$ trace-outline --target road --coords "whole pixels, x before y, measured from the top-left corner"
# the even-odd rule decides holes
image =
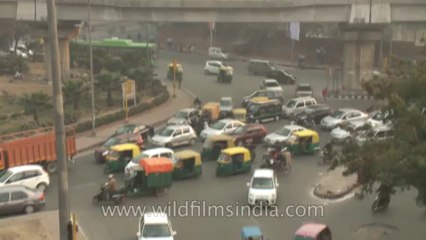
[[[177,239],[193,240],[198,239],[208,240],[212,239],[240,239],[241,226],[258,225],[269,239],[291,239],[293,233],[303,222],[317,221],[329,224],[334,234],[334,239],[424,239],[426,218],[423,210],[416,206],[413,200],[415,196],[415,192],[407,192],[394,196],[389,210],[381,214],[373,215],[369,209],[374,197],[372,195],[361,201],[349,198],[338,201],[331,201],[314,198],[312,194],[313,187],[327,167],[317,165],[315,156],[304,156],[294,158],[293,171],[288,175],[278,175],[280,184],[278,197],[280,213],[284,213],[287,206],[304,206],[311,205],[324,207],[324,216],[289,217],[295,211],[290,211],[286,216],[274,217],[261,216],[225,217],[171,217],[172,224],[177,233]],[[72,211],[76,212],[85,235],[92,240],[120,240],[135,239],[137,230],[138,218],[134,216],[111,217],[103,216],[102,209],[92,205],[91,198],[98,188],[106,179],[101,166],[93,163],[93,152],[80,154],[70,173],[70,198]],[[197,179],[174,182],[172,187],[164,197],[145,197],[137,199],[126,199],[125,206],[150,206],[166,204],[172,200],[182,205],[187,201],[204,201],[207,205],[240,206],[246,204],[247,194],[246,182],[250,180],[250,175],[242,175],[220,178],[215,176],[215,162],[203,162],[203,176]],[[202,101],[217,101],[222,96],[232,96],[238,103],[241,98],[259,87],[261,78],[246,75],[247,62],[229,62],[235,69],[235,78],[232,84],[218,84],[213,76],[204,76],[203,69],[206,56],[168,53],[160,53],[158,73],[160,78],[165,78],[166,65],[175,56],[184,68],[184,79],[183,86],[190,91],[197,94]],[[290,69],[298,78],[300,82],[311,82],[318,96],[326,81],[324,71]],[[328,104],[335,108],[344,107],[367,108],[372,102],[359,100],[353,101],[328,99]],[[54,175],[50,189],[47,193],[47,209],[57,208],[57,182]],[[285,120],[265,124],[271,132],[289,122]],[[384,229],[391,232],[387,238],[372,237]],[[322,144],[330,139],[329,133],[319,131]],[[285,86],[286,94],[294,93],[294,86]],[[265,149],[258,146],[256,155],[261,156]],[[201,150],[202,144],[198,143],[191,148]],[[258,167],[261,161],[257,160],[254,165]]]

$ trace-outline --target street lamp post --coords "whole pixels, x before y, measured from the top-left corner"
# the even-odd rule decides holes
[[[96,137],[96,130],[95,132],[96,125],[95,106],[95,100],[94,85],[93,66],[93,56],[92,39],[91,32],[92,28],[91,21],[91,5],[90,0],[88,0],[88,24],[89,30],[88,28],[89,42],[89,52],[90,70],[91,90],[91,97],[92,125],[92,135]]]
[[[34,0],[34,22],[38,21],[37,20],[37,0]]]

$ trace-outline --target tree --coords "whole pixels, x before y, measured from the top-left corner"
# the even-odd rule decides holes
[[[67,104],[72,104],[73,106],[73,110],[79,110],[79,105],[81,100],[87,96],[88,92],[87,86],[85,82],[82,80],[76,80],[78,81],[72,80],[66,80],[68,81],[64,81],[64,84],[62,89],[64,98],[64,103]]]
[[[385,100],[386,105],[382,110],[391,112],[388,118],[394,131],[395,137],[386,140],[376,141],[371,140],[360,146],[353,144],[344,145],[343,156],[340,163],[347,167],[345,174],[358,173],[358,181],[363,187],[363,194],[372,192],[373,184],[378,182],[402,190],[413,188],[418,189],[417,203],[426,206],[426,115],[423,115],[423,110],[426,104],[426,62],[414,63],[401,61],[394,59],[391,68],[384,75],[365,82],[363,86],[371,95],[377,99]],[[335,167],[338,163],[334,163],[331,168]]]
[[[113,90],[118,88],[119,89],[121,88],[120,83],[120,76],[118,73],[110,72],[106,70],[102,70],[96,77],[97,82],[96,83],[97,87],[101,89],[107,93],[106,104],[109,108],[113,106],[113,99],[112,94]]]
[[[40,114],[47,110],[49,110],[52,108],[50,96],[42,92],[37,92],[29,94],[24,94],[19,100],[20,105],[23,107],[25,115],[32,116],[35,123],[39,126],[40,124],[39,118]]]

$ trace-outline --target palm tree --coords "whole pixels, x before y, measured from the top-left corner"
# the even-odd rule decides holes
[[[43,111],[50,110],[52,106],[50,102],[51,101],[50,96],[42,92],[36,92],[34,93],[28,94],[24,94],[19,100],[19,102],[23,108],[25,115],[32,116],[34,121],[37,125],[40,125],[39,116]]]
[[[113,90],[121,87],[120,85],[120,81],[119,74],[112,72],[107,71],[102,69],[101,73],[96,76],[96,81],[97,79],[96,85],[101,89],[107,93],[106,104],[107,107],[112,107],[113,105],[113,99],[112,94]]]
[[[72,104],[73,106],[73,110],[78,110],[79,108],[80,101],[87,96],[88,92],[87,86],[83,80],[79,80],[75,81],[71,80],[66,80],[68,81],[65,81],[62,89],[64,98],[64,103],[67,104]]]

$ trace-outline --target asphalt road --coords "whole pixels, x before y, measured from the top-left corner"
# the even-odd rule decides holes
[[[295,230],[305,222],[310,221],[324,222],[330,225],[335,239],[424,239],[426,218],[425,211],[416,206],[413,200],[415,192],[406,192],[393,197],[390,207],[386,212],[373,215],[369,209],[374,196],[368,197],[361,202],[350,197],[337,201],[330,201],[315,198],[312,194],[313,187],[327,167],[317,165],[315,156],[304,156],[293,159],[293,171],[287,175],[279,175],[278,207],[282,216],[276,217],[274,212],[263,212],[263,216],[242,216],[224,217],[184,217],[174,216],[170,218],[177,233],[176,239],[194,240],[199,239],[207,240],[212,239],[240,239],[241,226],[258,225],[269,239],[290,239]],[[80,155],[69,173],[70,197],[72,211],[76,212],[82,229],[89,239],[115,240],[136,239],[138,217],[134,216],[110,217],[104,216],[101,207],[92,206],[91,198],[98,188],[106,179],[101,166],[94,163],[92,151]],[[185,201],[204,201],[208,205],[233,206],[232,209],[246,204],[247,198],[246,182],[250,180],[250,174],[219,178],[215,176],[215,162],[203,162],[203,176],[197,179],[174,182],[172,188],[162,197],[144,197],[137,199],[126,199],[125,206],[142,207],[159,206],[175,200],[177,204],[185,204]],[[158,73],[161,78],[165,78],[166,65],[175,56],[184,68],[184,87],[199,96],[202,101],[217,101],[222,96],[232,96],[235,102],[239,102],[241,98],[259,87],[261,78],[246,75],[247,63],[237,62],[228,63],[235,68],[234,80],[232,84],[218,84],[213,76],[204,76],[203,68],[206,57],[197,55],[162,53],[158,62]],[[324,71],[289,69],[296,75],[300,82],[311,82],[318,96],[326,83]],[[286,206],[319,206],[323,208],[323,216],[288,216],[296,214],[293,209],[285,215]],[[334,108],[344,107],[367,108],[372,102],[366,101],[331,100],[327,102]],[[52,184],[47,193],[47,209],[57,208],[57,182],[54,175]],[[283,120],[265,124],[270,132],[289,122]],[[330,138],[329,133],[320,131],[321,142],[325,143]],[[294,86],[285,86],[286,93],[290,94],[294,92]],[[258,146],[256,155],[261,156],[265,149]],[[201,151],[201,144],[198,143],[191,148]],[[382,231],[387,232],[387,236],[379,238]],[[260,160],[256,159],[255,167],[260,166]],[[180,215],[187,215],[181,207]],[[309,214],[314,215],[315,211],[311,209]],[[265,216],[268,213],[275,216]]]

